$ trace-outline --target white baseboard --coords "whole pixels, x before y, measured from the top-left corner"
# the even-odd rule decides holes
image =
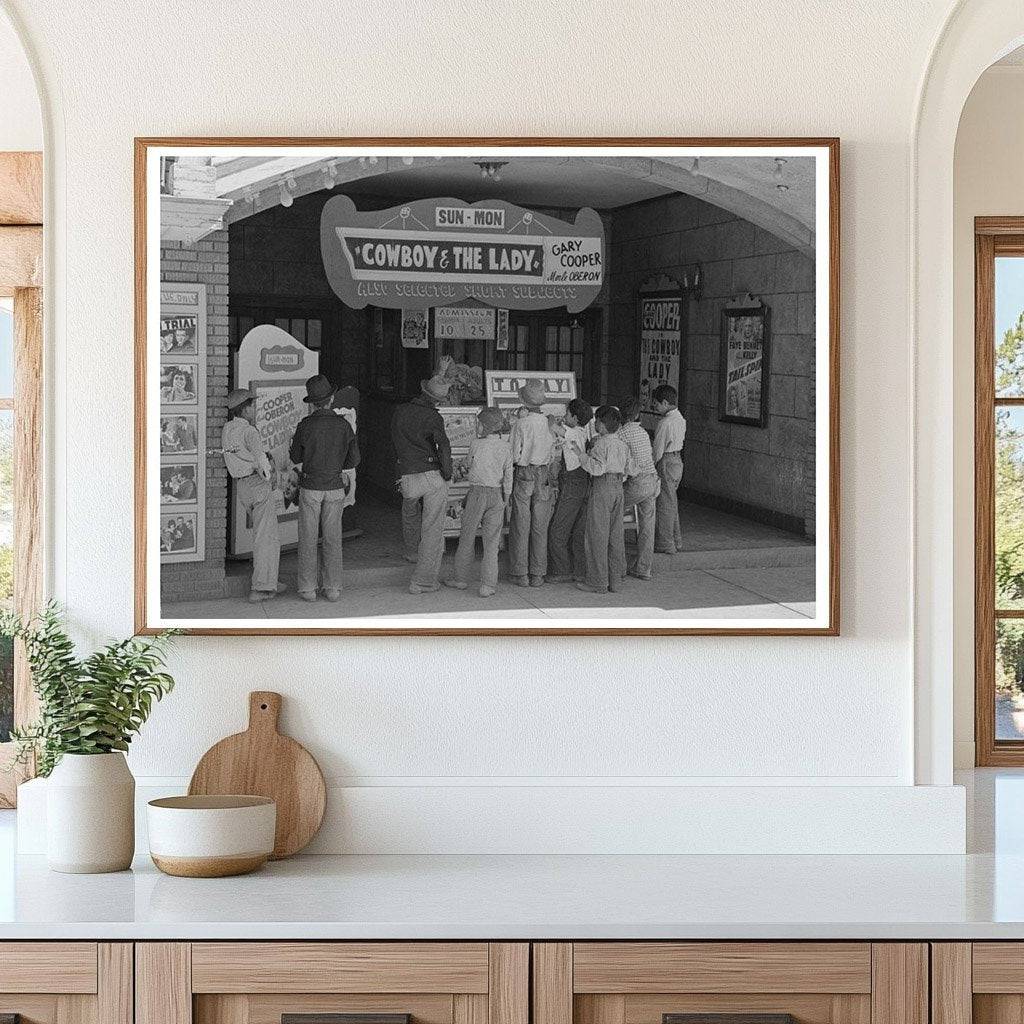
[[[966,851],[966,805],[963,787],[883,786],[607,786],[561,786],[544,779],[544,784],[474,785],[331,786],[323,829],[306,852],[321,854],[961,854]],[[35,780],[19,789],[18,850],[21,855],[45,853],[45,780]],[[184,792],[186,780],[141,780],[137,790],[138,851],[146,850],[145,803],[152,798]]]

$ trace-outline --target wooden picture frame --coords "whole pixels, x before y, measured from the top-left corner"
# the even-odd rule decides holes
[[[340,621],[308,619],[291,623],[269,617],[267,622],[183,619],[172,624],[194,633],[213,635],[324,635],[361,636],[634,635],[657,636],[714,635],[833,636],[839,633],[840,590],[839,361],[839,269],[840,263],[839,140],[835,138],[618,138],[614,137],[526,138],[475,137],[459,138],[217,138],[144,138],[135,139],[136,536],[136,628],[139,633],[153,633],[173,623],[162,613],[158,566],[153,569],[149,451],[153,429],[147,390],[154,356],[149,352],[151,291],[158,279],[160,205],[160,157],[193,158],[215,150],[222,154],[253,150],[276,153],[291,166],[308,154],[310,171],[300,168],[274,185],[274,191],[248,189],[221,199],[193,201],[189,213],[198,224],[205,217],[227,226],[235,217],[257,215],[281,202],[278,196],[299,200],[316,190],[355,179],[341,160],[354,160],[357,152],[382,157],[377,169],[397,172],[423,158],[447,160],[447,149],[469,159],[476,152],[502,155],[511,149],[525,160],[558,153],[561,159],[600,159],[621,169],[627,161],[671,150],[681,161],[672,173],[683,177],[682,155],[714,151],[713,159],[749,158],[769,162],[774,173],[780,152],[790,159],[806,156],[814,158],[816,230],[807,231],[795,218],[778,217],[779,236],[809,257],[823,286],[818,293],[814,358],[817,369],[815,429],[816,502],[806,514],[813,543],[827,546],[827,558],[815,560],[813,612],[784,618],[703,621],[686,615],[639,622],[618,618],[590,620],[568,617],[504,625],[496,618],[423,622],[415,615],[407,622]],[[678,191],[712,203],[730,202],[730,186],[702,174],[700,195],[674,184],[664,186],[673,196]],[[606,339],[615,333],[611,307],[600,306]],[[608,401],[612,388],[606,372],[597,384],[610,392],[593,398]],[[372,327],[367,362],[373,366]],[[219,324],[221,313],[215,310],[210,323]],[[369,420],[365,410],[360,415],[360,427]]]
[[[722,310],[719,355],[719,421],[765,428],[768,422],[770,402],[771,346],[771,310],[766,305],[744,307],[727,307]],[[743,352],[738,358],[734,358],[737,344],[752,345],[752,350]],[[736,339],[735,332],[744,331],[754,336],[745,339]],[[757,381],[752,393],[748,383],[752,378]]]

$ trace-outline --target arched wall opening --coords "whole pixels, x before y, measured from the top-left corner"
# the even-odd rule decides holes
[[[985,70],[1024,41],[1024,9],[1014,0],[964,0],[954,8],[941,31],[921,87],[912,140],[911,166],[914,194],[909,227],[915,261],[911,317],[914,346],[914,471],[915,515],[914,558],[915,776],[918,784],[950,784],[954,765],[954,693],[973,686],[973,660],[962,657],[965,644],[973,648],[973,624],[967,617],[967,607],[973,615],[973,559],[965,566],[964,501],[973,502],[973,487],[960,479],[963,472],[963,391],[957,369],[963,365],[960,334],[955,327],[954,155],[958,128],[970,93]]]

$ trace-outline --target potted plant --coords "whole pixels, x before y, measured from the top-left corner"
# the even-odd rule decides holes
[[[10,611],[0,615],[0,634],[22,640],[40,708],[37,723],[11,732],[22,764],[34,756],[37,775],[47,777],[47,859],[52,871],[90,873],[123,870],[130,866],[134,853],[134,779],[123,756],[133,736],[149,717],[153,704],[173,689],[173,678],[163,670],[168,643],[174,631],[147,638],[134,637],[111,643],[80,659],[54,603],[25,623]]]

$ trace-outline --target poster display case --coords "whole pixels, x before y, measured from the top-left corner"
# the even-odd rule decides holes
[[[160,452],[159,484],[160,506],[159,529],[161,563],[202,561],[205,552],[206,436],[198,426],[198,410],[206,408],[206,286],[202,284],[174,283],[163,286],[160,291],[159,350]]]

